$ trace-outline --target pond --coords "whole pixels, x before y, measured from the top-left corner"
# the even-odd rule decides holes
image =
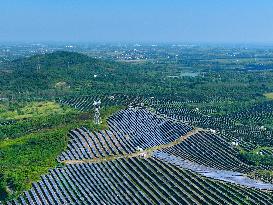
[[[182,72],[180,75],[180,77],[196,77],[201,73],[193,72]]]

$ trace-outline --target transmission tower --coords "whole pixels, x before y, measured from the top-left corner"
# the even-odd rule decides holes
[[[98,101],[94,101],[93,105],[95,109],[94,116],[94,123],[97,124],[101,124],[100,109],[101,102],[99,99]]]

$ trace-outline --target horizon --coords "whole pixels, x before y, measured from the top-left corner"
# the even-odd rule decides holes
[[[62,42],[83,43],[87,42],[94,43],[136,43],[140,42],[159,43],[173,43],[216,44],[273,44],[273,22],[267,19],[273,19],[273,14],[271,10],[273,2],[268,0],[251,2],[244,0],[234,1],[236,0],[228,1],[209,0],[205,2],[201,2],[194,0],[190,2],[174,0],[167,2],[163,0],[145,2],[141,0],[137,2],[128,2],[124,0],[92,2],[86,0],[74,1],[67,1],[61,0],[57,2],[52,0],[46,1],[41,0],[39,1],[30,0],[23,2],[16,0],[11,0],[7,2],[0,2],[0,9],[2,16],[0,20],[1,31],[0,32],[0,42]]]
[[[204,41],[200,42],[191,41],[193,42],[165,41],[59,41],[55,40],[57,41],[0,41],[0,45],[17,45],[15,44],[22,45],[38,45],[42,44],[49,45],[63,45],[67,44],[82,45],[104,45],[102,44],[109,45],[119,46],[126,45],[147,46],[165,46],[163,45],[170,46],[182,46],[180,47],[187,46],[273,46],[273,42],[208,42]]]

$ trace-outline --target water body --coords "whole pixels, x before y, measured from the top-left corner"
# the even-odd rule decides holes
[[[196,77],[200,75],[200,73],[192,72],[183,72],[179,75],[171,75],[166,77],[171,78],[175,78],[190,77]]]
[[[171,155],[168,154],[160,151],[156,151],[155,153],[154,151],[154,157],[170,163],[182,168],[187,169],[200,174],[206,177],[207,177],[228,182],[244,186],[251,188],[254,188],[264,190],[273,190],[273,184],[267,183],[265,183],[261,181],[252,179],[241,173],[237,172],[221,170],[216,169],[197,164],[198,163],[191,162],[187,160],[182,159],[182,158]]]
[[[193,72],[182,72],[180,75],[180,77],[196,77],[201,73]]]

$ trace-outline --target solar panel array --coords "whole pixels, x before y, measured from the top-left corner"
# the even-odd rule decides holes
[[[273,204],[273,197],[271,193],[205,177],[188,169],[182,168],[157,157],[142,158],[138,157],[126,157],[127,155],[136,152],[136,146],[146,148],[169,143],[190,132],[193,128],[185,124],[159,117],[144,109],[125,109],[109,118],[109,130],[97,132],[91,132],[85,128],[81,128],[70,131],[70,140],[66,151],[59,156],[58,160],[71,162],[63,167],[50,170],[48,174],[42,176],[40,181],[33,183],[32,188],[20,195],[18,199],[6,203],[10,205],[21,204],[25,205],[56,204],[101,204],[105,205],[112,204],[190,204],[211,204],[215,205],[224,204],[261,204],[266,205]],[[190,160],[196,163],[219,169],[234,170],[244,172],[249,171],[249,167],[237,159],[229,145],[222,139],[215,135],[200,131],[175,146],[161,150],[171,155],[178,156],[184,160]],[[82,159],[102,159],[94,163],[83,162]],[[107,160],[107,156],[122,156],[113,160]]]

